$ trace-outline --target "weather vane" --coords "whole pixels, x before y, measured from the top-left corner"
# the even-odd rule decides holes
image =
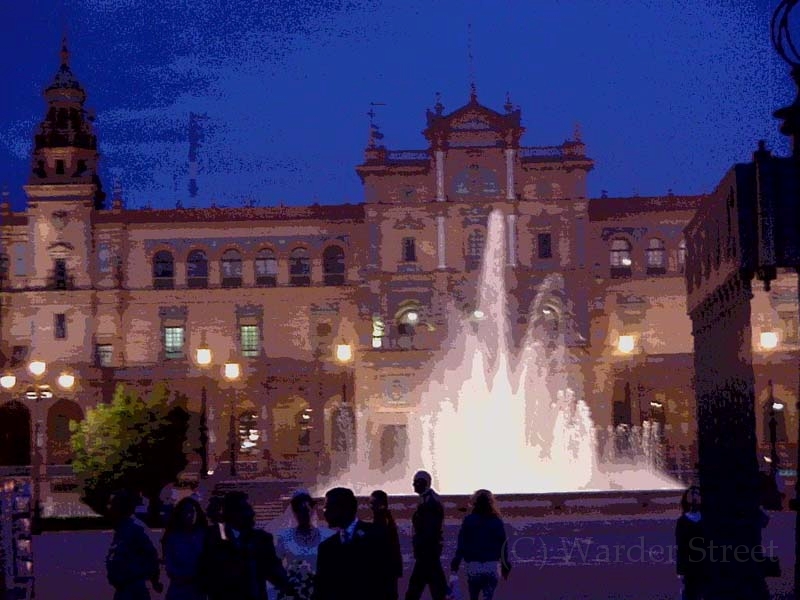
[[[774,12],[771,23],[771,36],[772,44],[778,54],[791,68],[791,75],[798,89],[798,93],[793,103],[774,112],[775,117],[784,120],[779,130],[785,135],[790,136],[793,140],[793,156],[800,160],[800,53],[792,40],[789,25],[789,19],[791,12],[796,6],[800,0],[782,0]]]

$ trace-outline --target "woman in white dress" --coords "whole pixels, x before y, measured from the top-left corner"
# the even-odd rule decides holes
[[[291,582],[300,595],[294,596],[294,600],[310,600],[313,594],[313,585],[319,544],[325,539],[334,534],[333,530],[315,525],[314,512],[315,502],[307,491],[301,490],[294,493],[291,502],[291,508],[297,525],[281,530],[278,534],[276,541],[276,550],[278,557],[282,559]],[[277,598],[281,600],[291,598],[279,592]]]

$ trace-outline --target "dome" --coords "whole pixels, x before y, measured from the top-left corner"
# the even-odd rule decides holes
[[[57,89],[72,89],[83,90],[77,79],[71,70],[68,64],[62,64],[57,72],[51,85],[46,90]]]

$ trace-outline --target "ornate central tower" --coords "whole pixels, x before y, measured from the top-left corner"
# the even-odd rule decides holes
[[[70,68],[66,37],[61,47],[61,63],[53,81],[44,91],[47,111],[35,134],[32,158],[32,169],[25,190],[28,200],[27,216],[29,225],[28,242],[28,283],[31,287],[58,289],[91,287],[90,260],[92,249],[92,224],[94,212],[103,208],[105,196],[96,172],[98,158],[96,137],[93,131],[92,120],[84,106],[87,95]]]

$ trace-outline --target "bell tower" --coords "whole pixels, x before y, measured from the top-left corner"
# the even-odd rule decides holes
[[[97,142],[92,125],[92,119],[84,106],[87,95],[70,68],[70,55],[65,36],[60,53],[60,65],[52,82],[43,92],[47,105],[45,117],[38,126],[34,139],[31,170],[25,190],[28,200],[27,214],[29,225],[29,257],[30,263],[29,285],[54,289],[66,289],[91,287],[90,262],[92,243],[92,224],[95,211],[103,209],[105,197],[96,171],[98,158]]]

